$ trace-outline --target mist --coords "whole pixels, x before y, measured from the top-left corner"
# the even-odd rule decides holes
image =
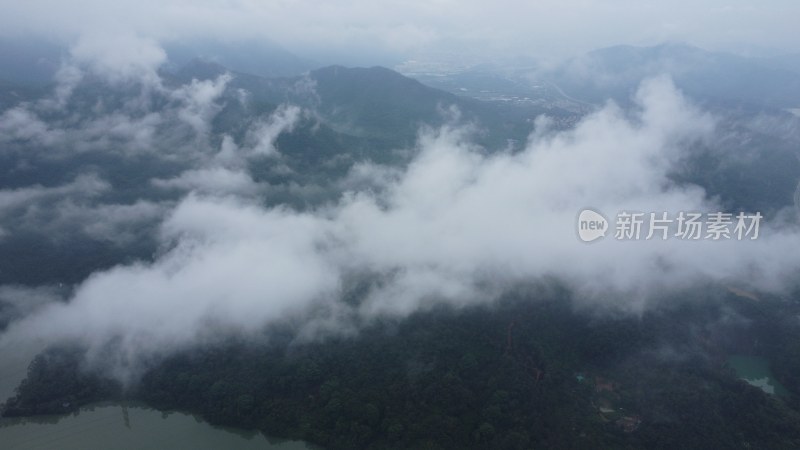
[[[476,1],[396,2],[375,3],[362,1],[333,4],[315,1],[286,2],[148,1],[107,2],[87,0],[67,5],[56,1],[38,0],[27,2],[4,2],[0,29],[3,36],[41,37],[60,42],[74,43],[84,37],[99,42],[126,33],[156,40],[163,44],[201,42],[210,38],[222,42],[267,43],[324,64],[339,63],[367,65],[396,63],[409,58],[435,55],[479,59],[515,56],[562,58],[600,47],[620,44],[651,45],[666,41],[687,42],[710,49],[767,55],[800,51],[797,27],[794,20],[800,12],[796,3],[788,0],[771,1],[769,8],[759,8],[747,2],[715,0],[701,2],[579,1],[548,1],[529,3],[505,1],[488,4]]]
[[[254,180],[246,169],[248,158],[260,158],[280,172],[283,157],[274,142],[283,134],[291,134],[302,117],[314,117],[314,110],[287,103],[249,125],[241,144],[226,136],[220,142],[210,138],[211,121],[225,104],[247,100],[224,94],[234,75],[166,87],[155,72],[164,59],[155,42],[131,40],[131,57],[119,63],[116,53],[76,46],[62,72],[66,73],[48,101],[24,103],[3,113],[0,142],[37,141],[45,151],[66,140],[77,148],[104,147],[113,134],[116,149],[127,159],[148,151],[184,165],[179,175],[152,178],[149,186],[173,193],[162,202],[143,201],[129,205],[98,205],[90,200],[113,187],[95,175],[82,176],[64,185],[0,191],[0,211],[23,211],[29,226],[52,225],[54,235],[71,223],[91,223],[85,233],[125,237],[124,231],[151,225],[159,250],[153,259],[118,265],[89,275],[62,301],[31,290],[37,299],[1,336],[3,346],[36,339],[48,343],[76,342],[88,347],[88,362],[123,380],[134,379],[148,361],[235,334],[255,336],[288,321],[298,324],[297,339],[322,339],[332,334],[353,333],[374,319],[404,317],[439,306],[489,305],[514,288],[552,277],[573,289],[578,304],[637,315],[657,304],[661,293],[712,283],[742,286],[779,295],[792,289],[800,258],[793,250],[800,242],[795,216],[790,209],[762,224],[758,240],[617,240],[612,237],[588,245],[576,237],[578,211],[589,206],[613,218],[619,211],[717,212],[723,207],[700,186],[674,181],[671,175],[697,145],[717,139],[719,119],[687,99],[666,75],[642,82],[625,110],[612,101],[581,119],[573,129],[556,129],[544,115],[522,150],[490,151],[475,142],[481,128],[451,112],[445,126],[421,128],[409,163],[400,169],[366,161],[355,165],[341,183],[346,191],[334,200],[306,208],[265,204],[260,197],[273,186]],[[44,122],[41,117],[69,104],[76,81],[89,75],[140,93],[111,114]],[[58,193],[88,200],[55,202],[58,220],[36,219],[39,209],[29,203],[50,201]],[[374,279],[366,293],[355,302],[347,298],[346,281],[354,277]],[[157,112],[151,106],[156,98],[167,106]],[[5,287],[17,297],[29,292]],[[188,145],[171,146],[189,135]]]

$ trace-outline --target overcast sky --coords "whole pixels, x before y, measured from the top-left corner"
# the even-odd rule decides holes
[[[210,36],[228,40],[268,39],[302,56],[324,59],[326,55],[339,58],[356,55],[362,59],[402,58],[442,53],[489,55],[525,55],[543,57],[562,57],[601,47],[618,44],[648,45],[666,41],[682,41],[706,48],[739,51],[800,52],[800,2],[793,0],[765,0],[760,2],[739,0],[664,1],[644,0],[541,0],[534,1],[428,0],[379,1],[257,0],[81,0],[67,2],[60,0],[1,0],[0,35],[36,34],[72,40],[81,35],[128,32],[164,42]]]

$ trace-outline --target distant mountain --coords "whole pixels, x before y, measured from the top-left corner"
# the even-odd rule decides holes
[[[431,68],[409,72],[421,80],[462,96],[482,99],[497,105],[539,104],[547,108],[561,107],[579,114],[596,108],[611,99],[628,108],[642,80],[667,73],[685,94],[719,119],[714,142],[695,148],[685,165],[673,175],[676,180],[702,185],[711,196],[718,196],[726,208],[733,210],[760,210],[766,213],[774,213],[792,203],[800,172],[797,143],[800,138],[800,120],[785,109],[800,106],[800,75],[788,70],[793,60],[791,55],[773,59],[741,57],[729,54],[710,52],[689,45],[667,44],[653,47],[619,46],[597,50],[554,67],[535,66],[530,64],[486,65],[454,70]]]
[[[455,107],[461,123],[474,123],[487,132],[476,137],[478,142],[490,148],[505,147],[510,143],[523,144],[533,129],[532,119],[544,113],[552,117],[577,117],[574,112],[547,104],[532,104],[522,107],[510,102],[490,102],[453,94],[444,90],[432,87],[384,67],[360,68],[344,68],[337,65],[312,71],[308,76],[314,83],[319,102],[318,108],[327,118],[338,126],[371,136],[385,136],[404,145],[413,144],[420,126],[424,124],[435,127],[452,120],[453,111],[449,108]]]
[[[208,39],[186,42],[162,43],[169,59],[163,68],[165,72],[174,73],[197,61],[204,61],[217,64],[234,71],[269,77],[296,76],[318,67],[316,63],[299,57],[269,42],[224,42]],[[21,86],[44,86],[53,82],[53,77],[69,53],[69,47],[65,44],[57,43],[41,39],[16,37],[12,38],[0,38],[0,81]]]
[[[217,63],[234,71],[269,77],[295,76],[320,66],[311,61],[299,57],[274,44],[263,41],[235,42],[224,42],[216,40],[205,39],[188,42],[170,43],[163,44],[172,69],[179,68],[196,59]]]
[[[540,72],[536,76],[555,84],[570,96],[586,101],[598,103],[610,98],[623,102],[628,101],[640,82],[645,78],[665,74],[670,75],[678,87],[693,98],[718,103],[748,105],[756,107],[791,108],[800,106],[800,74],[768,64],[764,60],[738,56],[726,53],[706,51],[696,47],[680,44],[664,44],[650,47],[618,46],[600,49],[570,60],[553,70]]]
[[[223,74],[230,72],[230,69],[216,62],[197,57],[190,60],[181,66],[176,70],[172,72],[162,71],[162,76],[168,79],[172,78],[180,83],[191,82],[192,79],[203,80],[207,80],[214,79]]]
[[[455,107],[461,122],[475,122],[479,127],[493,131],[478,138],[484,144],[494,147],[507,145],[509,139],[523,143],[533,129],[530,120],[543,113],[566,116],[572,114],[566,111],[549,109],[542,106],[521,109],[509,104],[499,104],[471,99],[431,87],[385,67],[353,68],[330,66],[308,72],[302,76],[271,78],[236,72],[230,87],[249,91],[251,102],[273,105],[284,103],[296,104],[314,111],[323,123],[340,133],[383,143],[379,147],[391,149],[414,144],[421,125],[438,126],[452,119],[451,107]],[[197,78],[204,79],[213,78],[224,71],[224,67],[208,61],[193,60],[174,75],[182,82]]]
[[[397,137],[413,137],[423,123],[433,125],[443,123],[445,109],[451,106],[456,106],[468,113],[474,113],[477,105],[463,101],[452,94],[426,86],[419,82],[382,67],[362,68],[347,68],[339,66],[332,66],[312,71],[309,77],[315,81],[315,89],[320,101],[320,111],[339,126],[352,130],[358,134],[377,136],[389,133]]]
[[[209,80],[228,72],[232,74],[212,123],[211,145],[216,149],[227,134],[240,146],[248,139],[248,130],[283,104],[299,105],[305,112],[292,132],[281,134],[276,144],[291,172],[275,172],[264,161],[254,161],[249,170],[254,179],[273,183],[313,182],[321,186],[345,173],[357,161],[369,160],[386,164],[402,164],[407,161],[413,149],[421,126],[437,127],[459,117],[454,123],[477,125],[473,140],[490,151],[523,148],[538,115],[547,114],[563,129],[575,124],[585,112],[570,107],[580,103],[561,99],[549,89],[552,98],[541,96],[526,105],[502,100],[483,101],[441,90],[383,67],[357,68],[330,66],[289,77],[272,78],[235,71],[217,62],[195,58],[180,67],[161,73],[165,85],[176,89],[194,79]],[[800,163],[796,155],[800,124],[790,113],[743,100],[743,93],[769,89],[746,83],[738,74],[730,74],[728,78],[744,85],[740,88],[699,89],[699,80],[712,85],[713,55],[689,46],[661,46],[651,48],[617,47],[588,54],[592,69],[583,77],[577,69],[578,59],[545,74],[553,78],[560,70],[564,75],[550,82],[573,96],[599,102],[613,97],[625,106],[641,79],[669,69],[677,84],[691,97],[702,102],[721,117],[719,139],[697,153],[676,178],[701,185],[731,208],[774,211],[791,203]],[[73,93],[69,112],[93,117],[96,104],[112,109],[138,93],[86,77]],[[170,167],[145,161],[108,163],[109,155],[83,155],[80,163],[102,168],[101,175],[116,185],[127,184],[137,185],[151,178],[152,166],[164,171]],[[460,80],[511,93],[514,88],[524,89],[520,73],[507,72],[495,76],[487,67],[471,72]],[[36,98],[36,91],[0,82],[0,106],[7,107],[22,99]],[[159,139],[160,145],[179,147],[188,145],[187,137],[177,131]],[[758,69],[757,76],[792,73],[780,70]],[[54,169],[46,174],[31,174],[55,181],[54,174],[71,172]],[[170,99],[160,99],[153,104],[155,113],[169,104]],[[723,54],[720,59],[728,65],[743,59]],[[158,176],[164,178],[178,174],[180,166]],[[550,81],[527,81],[542,88]],[[36,168],[48,167],[45,162],[38,162]],[[762,67],[745,59],[749,67]],[[727,108],[734,104],[756,106]],[[13,174],[15,180],[25,174]]]
[[[562,118],[554,122],[557,127],[564,128],[574,124],[574,119],[594,109],[593,105],[567,97],[550,83],[532,82],[525,76],[530,70],[530,66],[523,68],[488,65],[477,66],[453,72],[409,72],[408,75],[427,85],[453,93],[459,96],[480,100],[496,105],[502,105],[503,109],[510,107],[536,115],[544,113],[555,119]]]

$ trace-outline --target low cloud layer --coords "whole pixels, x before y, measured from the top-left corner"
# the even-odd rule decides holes
[[[457,306],[490,302],[512,288],[552,276],[575,288],[577,299],[635,313],[649,307],[653,292],[690,287],[699,282],[742,283],[765,291],[782,292],[800,267],[800,256],[787,251],[800,245],[796,224],[787,221],[764,224],[756,241],[616,241],[612,237],[589,245],[576,239],[576,217],[581,208],[591,207],[612,216],[619,211],[716,211],[721,208],[698,186],[675,184],[668,175],[685,159],[692,145],[714,137],[715,120],[685,99],[665,77],[645,81],[636,95],[634,109],[624,111],[611,103],[587,117],[570,131],[552,131],[543,120],[523,152],[490,154],[472,142],[473,128],[462,123],[421,131],[413,161],[403,170],[360,163],[343,183],[354,187],[335,202],[301,212],[286,206],[266,207],[257,199],[260,186],[220,153],[176,178],[151,181],[159,188],[193,190],[167,213],[158,233],[164,253],[152,262],[123,265],[95,274],[82,283],[66,303],[51,303],[10,326],[4,341],[40,339],[50,342],[76,340],[89,346],[94,363],[109,365],[118,376],[128,376],[142,361],[236,332],[254,333],[289,320],[300,324],[300,336],[310,338],[352,329],[376,317],[401,317],[442,304]],[[291,129],[300,111],[285,106],[252,130],[255,145],[247,151],[274,155],[273,139]],[[345,302],[347,281],[356,276],[373,280],[365,297]],[[206,86],[189,85],[189,98],[214,99],[218,80]],[[188,114],[208,122],[203,108],[188,107]],[[223,140],[220,150],[235,155],[243,152]]]

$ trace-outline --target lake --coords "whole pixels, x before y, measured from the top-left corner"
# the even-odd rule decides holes
[[[76,413],[64,416],[46,416],[31,418],[0,419],[0,447],[5,450],[40,449],[78,450],[107,449],[172,449],[176,448],[241,450],[248,449],[295,450],[310,448],[303,443],[295,441],[272,442],[260,433],[213,427],[193,416],[180,413],[164,413],[141,406],[107,405],[84,408]]]
[[[728,358],[728,363],[734,370],[741,379],[754,386],[758,387],[767,393],[781,396],[788,395],[788,390],[776,380],[770,369],[768,361],[761,357],[746,355],[733,355]]]
[[[296,450],[312,448],[300,441],[271,441],[260,433],[212,426],[194,416],[180,413],[164,413],[139,405],[130,406],[106,404],[81,409],[78,413],[60,416],[43,416],[27,418],[0,419],[0,449],[6,450],[39,449],[77,450],[138,449],[172,449],[176,448],[237,450],[242,449]],[[24,345],[17,344],[0,346],[0,402],[4,401],[13,394],[15,388],[25,376],[28,364],[44,346],[38,344]]]

